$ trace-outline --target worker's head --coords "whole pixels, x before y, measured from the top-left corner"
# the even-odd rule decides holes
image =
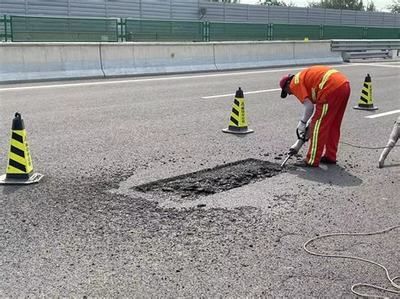
[[[282,90],[281,93],[281,98],[286,98],[288,94],[291,94],[290,88],[289,86],[291,81],[294,76],[294,75],[289,74],[282,77],[282,79],[280,81],[280,86]]]

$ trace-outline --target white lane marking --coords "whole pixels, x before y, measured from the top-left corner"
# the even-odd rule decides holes
[[[370,63],[366,64],[360,63],[354,63],[354,65],[361,66],[370,66],[383,67],[396,68],[400,68],[400,65],[392,64],[386,64]]]
[[[264,93],[268,92],[279,91],[282,89],[278,88],[277,88],[275,89],[260,90],[254,91],[244,92],[244,95],[253,94]],[[203,99],[211,99],[215,98],[228,97],[235,96],[235,93],[231,94],[227,94],[219,95],[207,96],[201,98]]]
[[[383,113],[377,114],[366,116],[365,117],[365,118],[369,118],[372,119],[385,116],[393,114],[400,113],[400,110],[394,110],[392,111],[385,112]]]
[[[165,81],[173,80],[194,79],[214,77],[236,76],[257,74],[283,72],[287,72],[295,70],[300,70],[306,67],[297,67],[295,68],[275,69],[259,71],[234,72],[226,73],[221,73],[201,75],[183,76],[177,76],[159,77],[136,79],[118,80],[112,81],[108,81],[108,79],[103,79],[103,81],[91,82],[76,83],[64,84],[44,85],[24,86],[20,87],[16,87],[0,88],[0,92],[8,91],[31,90],[37,89],[60,88],[76,87],[85,86],[93,86],[111,84],[138,83],[137,82]],[[343,65],[334,65],[335,68],[352,66],[354,64],[345,64]]]

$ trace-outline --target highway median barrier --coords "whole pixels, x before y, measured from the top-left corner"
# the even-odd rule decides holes
[[[183,42],[177,43],[169,42],[165,43],[155,42],[149,43],[131,43],[105,44],[101,45],[102,66],[106,77],[115,76],[153,74],[159,74],[200,71],[212,71],[216,70],[214,62],[212,43],[199,43]]]
[[[1,59],[0,66],[0,82],[5,82],[61,79],[76,78],[103,77],[104,75],[101,69],[101,62],[99,50],[99,45],[96,43],[0,43],[0,55]]]
[[[292,63],[296,65],[313,64],[325,64],[344,63],[340,53],[331,51],[331,41],[313,41],[309,40],[304,42],[300,41],[293,41],[294,53],[294,60]]]
[[[330,64],[343,62],[340,53],[330,51],[330,41],[272,41],[242,42],[162,42],[92,43],[0,43],[0,83],[47,80],[112,77],[121,76],[177,73],[207,71],[286,66],[313,64]]]
[[[226,42],[214,43],[215,53],[215,63],[218,70],[228,70],[232,69],[266,67],[288,65],[294,62],[294,51],[292,42],[279,42],[272,41],[268,42]]]

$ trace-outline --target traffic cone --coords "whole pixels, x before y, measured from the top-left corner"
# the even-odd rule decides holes
[[[0,184],[23,185],[29,184],[38,183],[43,176],[42,174],[37,173],[33,174],[33,168],[32,161],[26,136],[26,131],[24,126],[24,122],[21,117],[21,114],[17,112],[13,121],[12,125],[11,142],[10,149],[8,157],[8,163],[7,170],[5,175],[0,176]]]
[[[239,86],[239,88],[236,92],[236,93],[233,105],[228,128],[221,130],[226,133],[239,134],[245,134],[254,132],[254,131],[248,128],[247,120],[245,110],[245,104],[243,92]]]
[[[369,74],[367,74],[367,75],[364,82],[360,98],[358,104],[358,106],[354,106],[353,108],[359,110],[367,110],[371,111],[379,109],[377,108],[379,107],[375,107],[373,103],[372,92],[372,85],[371,78]]]

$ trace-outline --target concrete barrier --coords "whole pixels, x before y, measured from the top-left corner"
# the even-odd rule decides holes
[[[104,75],[101,69],[101,62],[98,44],[86,43],[88,44],[60,43],[0,43],[0,82],[15,81],[23,81],[53,79],[79,78],[92,77],[102,77]]]
[[[343,60],[340,53],[332,52],[331,49],[331,41],[310,41],[306,42],[298,41],[294,41],[294,54],[295,60],[292,62],[297,65],[308,64],[323,64],[342,63]]]
[[[309,64],[334,63],[343,62],[340,56],[330,51],[330,41],[310,41],[306,42],[300,41],[270,41],[266,42],[229,42],[215,43],[215,61],[217,69],[223,70],[243,68],[266,67],[283,66]]]
[[[293,64],[294,60],[294,51],[293,42],[277,42],[273,41],[271,42],[250,42],[246,43],[242,42],[228,42],[214,43],[215,53],[215,63],[218,70],[223,70],[245,68],[280,66]]]
[[[0,43],[0,82],[22,81],[54,79],[125,76],[130,75],[159,74],[200,71],[227,70],[233,69],[266,67],[330,63],[341,63],[342,59],[339,53],[330,51],[330,41],[266,41],[264,42],[240,42],[184,43]]]
[[[130,75],[175,73],[180,72],[207,71],[216,70],[214,62],[213,48],[212,44],[206,43],[121,43],[119,44],[106,44],[101,45],[101,53],[103,69],[106,76]]]

